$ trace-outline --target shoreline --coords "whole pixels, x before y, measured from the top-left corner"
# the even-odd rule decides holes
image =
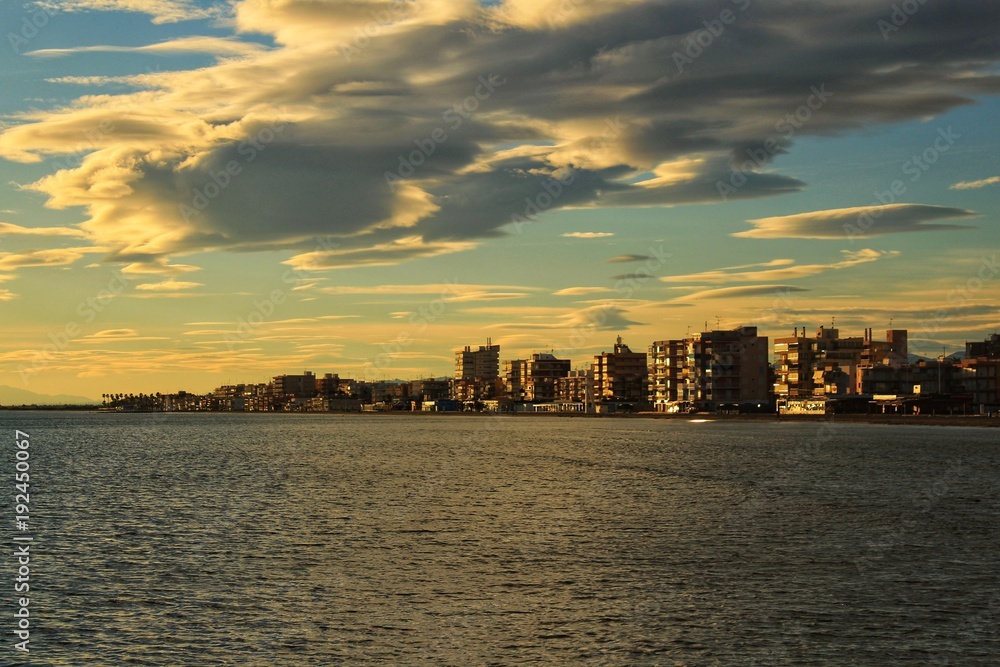
[[[488,418],[492,417],[515,418],[641,419],[714,422],[719,421],[769,423],[816,423],[829,422],[886,425],[1000,428],[1000,416],[974,415],[894,415],[870,414],[796,415],[778,415],[773,413],[720,414],[714,413],[672,414],[649,412],[600,414],[571,412],[518,412],[504,413],[476,412],[430,412],[397,410],[376,412],[237,412],[191,411],[179,412],[145,411],[116,412],[100,410],[91,406],[1,406],[0,412],[87,412],[105,414],[209,414],[286,415],[355,415],[361,417],[409,417],[444,416],[458,418]]]
[[[856,414],[812,415],[785,415],[779,416],[774,413],[720,414],[713,413],[671,414],[651,412],[599,414],[544,412],[495,413],[386,411],[367,413],[338,413],[374,416],[433,415],[464,417],[472,417],[538,418],[632,419],[675,420],[685,422],[697,421],[712,422],[719,421],[773,423],[816,423],[829,422],[919,426],[946,426],[1000,428],[1000,416],[989,417],[985,415],[878,415]],[[333,413],[311,413],[316,414],[337,414]]]

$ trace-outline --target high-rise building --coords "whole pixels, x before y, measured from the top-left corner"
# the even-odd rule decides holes
[[[454,398],[463,401],[479,400],[494,397],[500,375],[500,346],[492,344],[491,339],[487,339],[487,344],[475,350],[466,345],[464,349],[456,352],[456,364],[454,390]]]
[[[567,377],[571,367],[571,361],[567,359],[559,359],[548,353],[535,353],[530,359],[512,360],[504,363],[505,373],[505,394],[516,401],[543,402],[552,402],[556,400],[555,384],[557,379]]]
[[[632,352],[619,335],[612,352],[603,352],[596,356],[592,365],[594,381],[595,401],[602,402],[645,402],[647,397],[648,372],[646,352]]]
[[[648,348],[649,373],[650,371],[648,396],[657,411],[666,411],[672,406],[678,406],[688,401],[684,373],[687,360],[687,341],[682,339],[654,341]]]
[[[285,396],[296,399],[313,397],[316,393],[317,389],[316,377],[311,371],[304,371],[303,375],[282,375],[273,377],[272,381],[274,396]]]
[[[724,407],[770,405],[770,386],[768,338],[758,335],[756,327],[740,327],[732,330],[715,330],[698,333],[684,339],[656,341],[650,347],[651,366],[650,397],[657,411],[669,411],[691,409],[714,411]]]
[[[477,351],[466,345],[463,350],[456,352],[456,363],[455,380],[485,379],[492,380],[498,378],[500,367],[499,362],[500,346],[492,344],[491,339],[487,339],[487,345],[478,347]]]

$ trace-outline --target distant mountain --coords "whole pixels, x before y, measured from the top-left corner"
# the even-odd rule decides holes
[[[67,405],[100,404],[100,401],[87,397],[68,395],[53,395],[41,394],[23,389],[0,385],[0,406],[37,405]]]
[[[929,357],[913,354],[908,354],[908,360],[911,364],[915,364],[921,361],[937,361],[937,357]],[[965,355],[965,350],[960,350],[947,355],[947,358],[955,362],[961,361]]]

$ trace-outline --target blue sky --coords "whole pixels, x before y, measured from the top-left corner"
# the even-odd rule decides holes
[[[7,323],[0,338],[0,383],[48,393],[194,390],[305,369],[371,379],[451,374],[454,348],[494,339],[506,360],[549,349],[582,365],[621,336],[635,349],[705,327],[755,324],[771,337],[835,322],[846,333],[904,327],[918,353],[934,355],[983,338],[998,328],[997,220],[1000,185],[996,19],[981,2],[927,3],[910,16],[892,16],[892,3],[853,0],[805,5],[768,0],[503,2],[243,0],[225,4],[156,0],[77,0],[55,3],[5,3],[0,10],[8,41],[0,51],[0,303]]]

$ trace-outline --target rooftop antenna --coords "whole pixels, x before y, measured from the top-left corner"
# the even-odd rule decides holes
[[[721,321],[719,316],[717,315],[716,314],[717,325],[717,329],[721,329]]]
[[[891,316],[889,324],[889,328],[892,329],[893,321],[894,317],[893,319]]]
[[[835,321],[835,316],[833,316],[831,322],[831,328],[836,328]]]

